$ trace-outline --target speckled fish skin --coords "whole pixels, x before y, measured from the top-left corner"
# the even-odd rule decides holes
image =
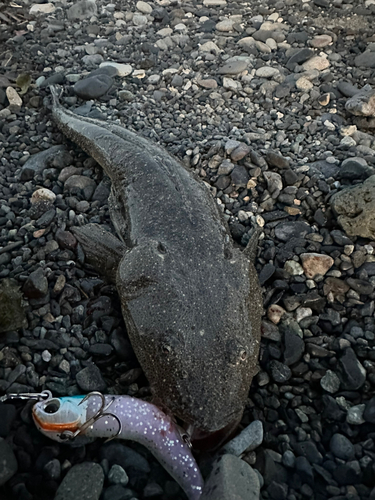
[[[114,415],[121,421],[122,427],[121,431],[116,437],[120,439],[126,439],[136,441],[148,448],[154,456],[183,489],[190,500],[198,500],[202,494],[203,481],[200,471],[188,445],[184,442],[176,426],[169,417],[153,404],[128,396],[105,396],[106,406],[113,398],[113,402],[107,412]],[[60,442],[67,442],[60,438],[61,431],[52,428],[62,424],[75,423],[71,428],[72,432],[97,413],[101,405],[101,398],[92,394],[87,401],[79,405],[85,396],[55,398],[35,404],[32,411],[34,420],[38,429],[48,437]],[[110,438],[116,435],[119,429],[119,421],[114,417],[107,415],[99,419],[82,434],[91,438]],[[55,405],[58,401],[58,409],[53,413],[46,413],[45,408],[49,405]]]
[[[123,257],[119,259],[116,281],[128,334],[139,361],[150,383],[155,399],[162,407],[203,432],[215,432],[240,419],[247,399],[259,352],[262,300],[256,269],[247,254],[234,246],[227,227],[209,190],[175,159],[160,147],[115,124],[78,116],[62,108],[55,97],[53,117],[61,131],[97,161],[111,178],[110,214],[117,233],[124,245]],[[74,232],[87,251],[103,261],[100,249],[104,242],[99,238],[80,237],[85,232],[85,228]],[[113,274],[113,269],[108,269],[108,275]]]

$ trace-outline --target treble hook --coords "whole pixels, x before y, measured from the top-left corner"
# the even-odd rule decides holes
[[[116,420],[119,425],[119,429],[115,435],[105,441],[106,442],[116,438],[120,434],[122,430],[122,425],[121,421],[118,416],[112,413],[107,412],[108,408],[112,405],[115,400],[114,396],[106,406],[105,397],[104,395],[97,391],[93,391],[88,394],[82,400],[78,405],[78,406],[82,404],[88,400],[92,396],[98,396],[101,400],[101,405],[97,412],[73,433],[72,431],[64,431],[61,435],[62,438],[70,439],[71,440],[83,433],[91,426],[101,418],[107,416],[112,417]]]

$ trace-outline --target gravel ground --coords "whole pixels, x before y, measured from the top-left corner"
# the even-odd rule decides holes
[[[137,2],[120,0],[110,5],[103,1],[33,3],[20,0],[13,7],[0,5],[0,56],[0,393],[49,389],[57,396],[80,394],[94,390],[149,399],[150,389],[128,341],[115,288],[84,263],[84,254],[69,228],[94,221],[113,231],[108,212],[109,181],[95,162],[63,137],[51,120],[49,82],[63,85],[62,105],[80,114],[117,122],[166,147],[206,182],[229,224],[235,241],[246,246],[251,228],[258,224],[263,229],[256,264],[264,294],[264,316],[259,370],[253,382],[241,427],[246,429],[240,445],[229,444],[216,476],[211,476],[205,498],[375,500],[375,325],[374,321],[375,251],[375,95],[374,87],[375,47],[375,0],[253,0],[243,3],[226,0]],[[33,426],[28,407],[18,403],[0,404],[0,498],[7,500],[183,499],[184,495],[145,448],[131,443],[110,442],[67,447],[45,439]],[[209,459],[201,457],[201,469],[206,476]]]

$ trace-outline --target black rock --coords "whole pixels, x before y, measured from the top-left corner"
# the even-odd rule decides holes
[[[369,295],[374,291],[374,287],[373,286],[369,281],[352,278],[347,278],[347,283],[351,288],[357,292],[362,295]]]
[[[236,165],[230,175],[233,186],[234,185],[237,187],[246,187],[250,177],[247,170],[244,166],[240,165]]]
[[[284,355],[284,363],[289,366],[295,363],[300,360],[304,352],[305,348],[305,344],[302,338],[297,334],[292,331],[287,327],[284,334],[284,342],[285,346]]]
[[[103,445],[100,450],[100,459],[107,459],[110,465],[117,464],[121,466],[127,473],[129,468],[133,468],[145,473],[150,473],[150,466],[148,462],[142,455],[138,453],[134,450],[118,442],[110,442],[110,443]]]
[[[301,49],[300,49],[291,56],[288,61],[286,65],[287,68],[292,72],[297,64],[301,64],[308,60],[309,59],[314,55],[314,51],[311,49],[307,48],[303,48]]]
[[[69,471],[59,486],[56,493],[54,500],[75,500],[79,498],[81,500],[98,500],[101,494],[104,482],[104,473],[102,468],[99,464],[91,462],[86,462],[74,465]]]
[[[337,433],[332,436],[330,443],[330,448],[331,452],[335,455],[335,457],[339,458],[343,460],[351,460],[354,456],[354,447],[347,437],[341,434]]]
[[[26,296],[31,299],[36,299],[44,297],[48,292],[48,281],[44,274],[43,268],[39,268],[31,273],[25,283],[23,287],[23,291]]]
[[[76,378],[77,383],[82,390],[86,392],[97,391],[103,391],[106,389],[107,385],[103,378],[99,369],[96,365],[90,364],[79,372],[77,373]]]
[[[287,222],[282,222],[276,226],[275,230],[275,234],[278,239],[284,242],[288,242],[292,238],[300,237],[302,238],[306,236],[306,234],[311,233],[312,229],[306,222],[298,221],[289,221]]]
[[[366,161],[362,158],[358,157],[348,158],[342,162],[341,167],[339,173],[339,178],[352,181],[356,179],[365,180],[374,173],[374,169],[368,165]]]
[[[337,86],[338,89],[344,96],[348,97],[352,97],[360,91],[359,89],[350,83],[348,82],[339,82]]]
[[[16,409],[14,405],[0,403],[0,437],[4,438],[8,436],[10,430],[13,422],[16,416]]]
[[[52,209],[47,210],[40,218],[36,220],[35,225],[39,228],[45,228],[49,226],[55,217],[56,211],[54,208],[50,208]]]
[[[291,377],[291,371],[289,367],[280,362],[276,360],[272,360],[269,365],[270,371],[271,371],[271,375],[274,381],[280,383],[284,383],[290,379]]]
[[[296,458],[295,465],[296,470],[299,475],[300,475],[302,482],[312,485],[314,484],[314,474],[313,469],[306,457],[302,456],[300,456]]]
[[[20,181],[24,182],[33,179],[36,174],[40,174],[43,170],[49,167],[61,165],[60,169],[68,165],[71,160],[71,158],[65,146],[58,145],[36,154],[30,157],[22,167],[20,175]]]
[[[280,154],[272,151],[269,151],[266,156],[266,160],[269,166],[272,166],[281,169],[289,169],[289,161]]]
[[[358,360],[354,351],[352,348],[347,348],[344,355],[340,358],[339,362],[341,369],[341,377],[342,388],[345,390],[357,390],[361,388],[364,383],[366,379],[366,371],[362,365]]]
[[[230,177],[226,175],[220,175],[214,185],[220,190],[224,190],[225,189],[230,185],[231,181]]]
[[[346,464],[340,465],[333,471],[333,476],[334,478],[340,486],[353,485],[357,484],[360,482],[362,475],[360,465],[358,461],[353,461]]]
[[[81,98],[85,100],[97,99],[107,93],[107,91],[113,86],[113,81],[111,77],[107,75],[103,74],[98,74],[87,78],[86,78],[75,83],[73,89],[76,95]]]
[[[364,412],[363,417],[366,422],[371,422],[369,423],[375,424],[375,397],[373,397],[367,402],[366,407]]]
[[[314,442],[310,440],[309,441],[299,442],[294,445],[294,450],[296,455],[305,457],[311,464],[321,464],[323,460],[323,456],[318,450]]]
[[[274,481],[272,481],[272,483],[268,486],[267,490],[268,494],[272,500],[283,500],[287,498],[288,492],[288,485],[284,483],[278,483]]]
[[[2,438],[0,438],[0,486],[4,485],[17,471],[18,467],[17,460],[11,447],[9,443]]]
[[[262,287],[271,277],[272,277],[275,272],[276,268],[273,264],[266,264],[261,270],[260,274],[259,275],[259,281]]]

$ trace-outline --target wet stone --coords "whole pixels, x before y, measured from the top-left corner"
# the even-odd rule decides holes
[[[102,467],[98,464],[90,462],[85,462],[73,466],[64,478],[57,491],[55,496],[55,500],[75,500],[78,498],[81,500],[98,500],[102,491],[104,480],[104,473]]]
[[[330,443],[330,449],[333,454],[338,458],[345,460],[351,460],[354,456],[354,446],[347,437],[341,434],[337,433],[332,436]]]
[[[290,379],[292,374],[290,368],[282,363],[276,360],[272,360],[269,365],[271,373],[271,375],[274,381],[278,383],[284,383]]]
[[[311,228],[306,222],[298,221],[294,221],[290,222],[282,222],[276,226],[275,230],[275,234],[278,239],[284,242],[286,242],[295,237],[299,237],[303,238],[307,234],[311,232]]]
[[[106,389],[107,385],[102,377],[101,373],[97,366],[93,364],[88,365],[88,366],[77,373],[76,378],[77,383],[82,390],[86,392],[97,391],[103,391]]]
[[[260,486],[257,473],[244,461],[232,455],[227,454],[214,464],[213,469],[206,480],[201,500],[235,500],[239,498],[245,498],[248,500],[259,500]]]
[[[246,451],[249,452],[256,449],[262,443],[263,439],[263,426],[260,420],[256,420],[247,426],[241,433],[226,444],[223,449],[226,453],[237,456],[239,456]]]
[[[98,75],[94,76],[80,80],[74,85],[73,89],[76,95],[82,99],[87,100],[96,99],[106,94],[113,84],[112,78],[108,76],[103,74]]]
[[[365,409],[363,413],[363,417],[366,422],[369,422],[373,424],[375,423],[375,397],[372,397],[366,404]]]
[[[116,464],[113,464],[108,474],[108,479],[111,484],[122,484],[120,485],[125,486],[129,483],[129,479],[125,471],[120,465]]]
[[[39,268],[31,273],[25,283],[23,287],[23,292],[28,298],[33,299],[38,299],[44,297],[48,292],[48,281],[44,274],[43,268]]]
[[[361,388],[364,383],[366,379],[366,371],[362,364],[358,360],[354,351],[351,347],[345,350],[345,354],[341,357],[339,361],[341,369],[341,380],[342,388],[346,390],[357,390]]]
[[[4,485],[8,480],[14,476],[17,471],[18,467],[17,460],[15,455],[10,445],[4,439],[0,437],[0,486]]]
[[[320,383],[321,387],[326,391],[332,394],[338,391],[340,387],[340,380],[338,376],[331,370],[327,370],[327,371],[323,377],[321,378]]]

